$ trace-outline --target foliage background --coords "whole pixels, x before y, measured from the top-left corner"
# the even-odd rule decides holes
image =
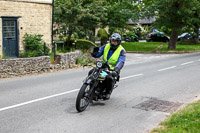
[[[45,47],[45,43],[42,39],[42,35],[36,34],[37,35],[25,34],[24,37],[24,41],[25,51],[24,51],[20,53],[20,57],[35,57],[39,56],[48,55],[50,50],[46,45]]]

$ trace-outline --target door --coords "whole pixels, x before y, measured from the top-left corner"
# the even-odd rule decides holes
[[[19,55],[18,37],[18,33],[17,29],[18,31],[17,24],[17,18],[2,18],[3,22],[2,20],[3,36],[3,55],[7,57],[18,57]]]

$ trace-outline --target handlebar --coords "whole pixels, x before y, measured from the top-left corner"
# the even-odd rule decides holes
[[[92,68],[92,65],[90,64],[87,64],[83,65],[83,68],[87,66],[91,66]]]
[[[112,75],[113,70],[111,70],[108,68],[103,70],[106,71],[104,72],[111,73]],[[96,68],[94,65],[89,64],[85,64],[84,66],[83,64],[83,68],[87,66],[90,66]]]

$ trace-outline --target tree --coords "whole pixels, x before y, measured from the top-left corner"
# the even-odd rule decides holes
[[[153,0],[143,0],[146,6],[144,7],[148,7],[149,10],[151,15],[153,15],[157,17],[156,24],[161,27],[161,26],[165,26],[166,28],[171,29],[170,41],[168,47],[168,49],[176,49],[177,41],[178,34],[182,28],[195,23],[192,22],[192,18],[194,18],[194,12],[191,10],[195,8],[193,7],[199,7],[196,4],[198,0],[157,0],[151,1]]]
[[[55,20],[57,26],[57,30],[60,32],[62,32],[66,31],[67,36],[68,40],[67,38],[68,46],[71,37],[73,33],[73,32],[77,30],[78,23],[78,19],[80,18],[82,11],[82,9],[81,2],[79,2],[72,0],[55,0],[54,20]]]
[[[104,24],[103,22],[103,28],[106,26],[110,27],[109,28],[109,33],[112,34],[117,29],[128,29],[129,27],[128,23],[127,25],[128,19],[132,18],[134,17],[133,16],[137,16],[136,13],[138,13],[138,9],[136,4],[134,4],[132,0],[107,0],[108,4],[107,14],[108,12],[107,20]],[[137,18],[138,21],[138,16],[133,19],[137,20],[135,19]]]
[[[68,45],[72,34],[76,34],[81,37],[85,37],[88,35],[94,35],[94,29],[98,27],[101,23],[102,21],[106,21],[106,14],[105,9],[106,11],[104,0],[97,0],[99,1],[91,0],[55,0],[55,18],[54,18],[57,25],[57,30],[61,31],[59,32],[68,31],[66,32],[67,36],[67,39]]]
[[[107,21],[107,6],[105,1],[104,0],[100,0],[96,1],[97,0],[92,0],[88,1],[86,0],[85,3],[82,4],[83,10],[81,19],[77,22],[79,22],[79,27],[85,31],[85,35],[88,36],[91,41],[94,41],[94,39],[92,38],[95,34],[95,29],[101,27],[101,25],[102,23]]]
[[[195,35],[194,38],[194,42],[197,44],[199,40],[199,36],[200,32],[199,34],[200,22],[200,0],[194,0],[193,4],[193,8],[191,10],[194,12],[190,15],[192,15],[191,19],[192,25],[190,23],[191,28],[193,26]]]

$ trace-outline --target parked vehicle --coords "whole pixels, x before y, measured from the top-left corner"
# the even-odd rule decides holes
[[[136,35],[128,37],[129,36],[124,35],[124,37],[123,37],[125,42],[138,42],[139,41],[139,37]]]
[[[177,41],[189,40],[193,38],[191,34],[189,33],[184,33],[179,36],[178,37]]]
[[[149,33],[146,37],[146,41],[149,42],[168,42],[169,41],[169,37],[163,34],[165,33],[161,32],[151,32],[153,33]]]
[[[200,41],[200,28],[199,30],[199,37],[198,35]]]
[[[108,74],[113,74],[112,72],[114,71],[110,70],[109,69],[108,65],[104,64],[103,63],[102,61],[98,61],[96,64],[96,67],[93,68],[93,72],[89,75],[86,78],[83,82],[83,84],[78,94],[76,101],[76,108],[78,112],[81,112],[85,110],[89,104],[90,103],[91,103],[94,101],[102,100],[106,100],[105,97],[106,94],[104,85],[102,84],[105,82],[103,82]],[[116,79],[113,79],[115,83],[116,84],[116,81],[119,81],[117,77],[114,78]],[[115,85],[114,88],[115,88],[118,86],[116,85]]]
[[[134,35],[136,36],[131,36],[126,38],[125,41],[126,42],[138,42],[139,40],[138,36]]]

